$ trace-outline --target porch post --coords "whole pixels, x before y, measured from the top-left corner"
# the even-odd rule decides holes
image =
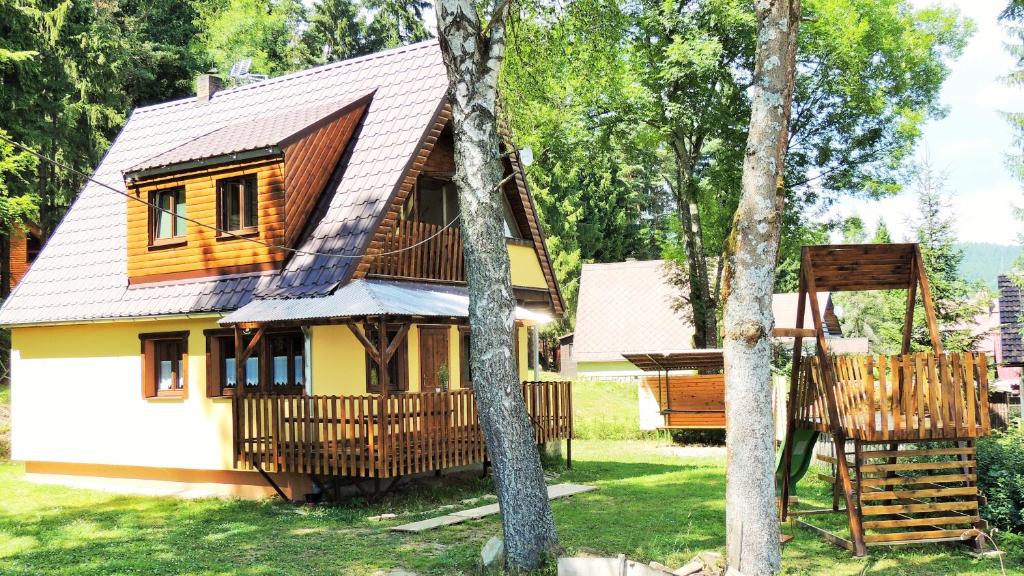
[[[539,360],[540,356],[539,349],[539,327],[535,324],[530,327],[532,347],[533,347],[532,358],[534,368],[533,373],[533,381],[540,381],[540,369]]]
[[[388,359],[386,355],[387,344],[386,319],[382,314],[379,318],[377,347],[378,353],[378,381],[380,388],[380,395],[378,400],[379,444],[379,466],[377,475],[378,479],[385,474],[389,476],[388,453],[389,440],[388,436],[389,426],[389,416],[387,412],[389,393],[389,382]]]
[[[387,341],[386,322],[385,318],[382,314],[379,318],[379,323],[377,349],[379,354],[378,359],[378,371],[379,369],[378,379],[381,390],[381,394],[385,397],[389,395],[389,388],[390,384],[389,380],[388,365],[389,358],[386,353],[388,348]]]

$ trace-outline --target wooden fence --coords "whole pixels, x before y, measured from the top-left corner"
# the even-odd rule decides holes
[[[268,472],[311,474],[328,476],[391,478],[484,462],[486,453],[472,390],[388,395],[336,396],[284,396],[257,394],[233,397],[235,468],[258,468]],[[572,438],[571,386],[570,382],[523,382],[523,393],[538,443]]]
[[[796,413],[797,425],[830,433],[830,413],[835,414],[848,438],[869,441],[905,441],[935,439],[967,439],[987,435],[990,431],[987,360],[984,354],[964,353],[931,354],[931,352],[897,356],[833,356],[836,379],[830,390],[826,388],[826,376],[819,358],[815,357],[805,364],[805,372],[799,380]],[[834,412],[830,412],[829,397],[834,398]]]
[[[368,273],[373,275],[446,281],[465,281],[464,261],[461,235],[458,226],[452,226],[442,231],[440,226],[412,220],[401,220],[386,236],[381,248],[385,255],[374,259]]]

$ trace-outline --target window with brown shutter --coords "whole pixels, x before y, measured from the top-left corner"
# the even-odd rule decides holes
[[[183,398],[187,396],[188,331],[176,332],[154,333],[140,334],[141,350],[143,394],[144,398]]]

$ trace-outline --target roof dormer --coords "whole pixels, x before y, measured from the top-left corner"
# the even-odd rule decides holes
[[[130,284],[278,269],[288,253],[272,246],[296,247],[320,196],[338,167],[343,154],[373,97],[372,91],[353,99],[242,120],[212,129],[136,165],[125,172],[125,184],[132,198],[128,200],[128,273]]]

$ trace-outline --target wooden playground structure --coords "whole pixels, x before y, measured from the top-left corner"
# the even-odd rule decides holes
[[[781,477],[781,519],[793,516],[796,522],[861,557],[872,546],[965,540],[980,548],[981,531],[988,527],[978,514],[983,499],[977,488],[975,439],[990,434],[987,369],[989,364],[984,354],[944,352],[920,249],[916,244],[808,246],[803,248],[796,326],[803,326],[806,304],[810,306],[814,329],[794,331],[794,346]],[[890,356],[833,356],[823,330],[817,296],[818,291],[894,290],[906,289],[907,299],[901,354]],[[814,456],[832,468],[832,475],[818,475],[833,486],[832,508],[816,510],[790,509],[793,484]],[[920,295],[932,350],[912,354],[911,345],[915,303]],[[849,539],[809,523],[806,519],[833,513],[848,515]],[[831,437],[832,454],[814,453],[818,434]],[[802,353],[802,338],[814,338],[816,353],[806,359]],[[795,441],[804,454],[794,454],[794,436],[806,436]]]
[[[664,354],[622,354],[626,359],[645,372],[656,372],[656,377],[646,376],[643,383],[654,394],[663,419],[662,429],[725,429],[725,410],[724,356],[722,349],[698,349],[683,352]],[[697,371],[697,374],[671,374],[679,371]]]

